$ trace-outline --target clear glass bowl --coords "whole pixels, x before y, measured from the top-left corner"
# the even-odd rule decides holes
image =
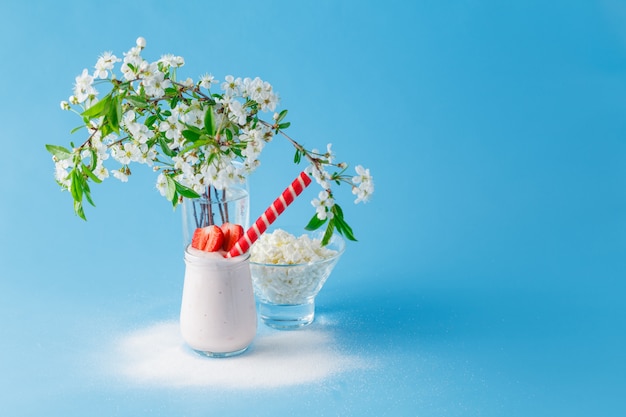
[[[292,264],[283,264],[261,263],[250,261],[251,274],[255,295],[259,304],[258,311],[261,318],[266,325],[280,329],[293,329],[305,326],[313,322],[315,309],[315,298],[330,275],[345,249],[345,242],[342,237],[335,234],[326,247],[336,253],[332,256],[319,260],[306,263]],[[297,237],[306,234],[312,239],[321,240],[324,231],[304,231],[299,233],[283,229]]]

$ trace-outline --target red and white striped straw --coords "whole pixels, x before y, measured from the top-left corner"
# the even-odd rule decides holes
[[[226,257],[235,257],[247,252],[252,245],[267,229],[286,208],[289,205],[296,199],[311,182],[310,178],[305,172],[301,172],[299,175],[265,211],[246,232],[238,241],[226,255]]]

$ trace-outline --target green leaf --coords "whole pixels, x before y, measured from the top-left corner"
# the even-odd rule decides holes
[[[188,131],[189,130],[190,130],[195,133],[199,135],[203,135],[205,132],[201,129],[193,125],[185,125]]]
[[[86,125],[82,125],[78,126],[74,128],[70,131],[70,134],[72,134],[79,130],[86,127],[84,126]]]
[[[333,213],[337,216],[341,218],[343,220],[344,215],[343,212],[342,208],[337,204],[334,204],[333,207]]]
[[[94,148],[90,148],[91,157],[90,166],[90,170],[93,171],[93,169],[96,169],[98,161],[98,156],[97,152]]]
[[[217,154],[215,153],[210,153],[207,159],[206,165],[211,165],[216,158],[217,158]]]
[[[238,157],[243,158],[243,155],[241,149],[237,148],[231,148],[231,151]]]
[[[152,115],[148,117],[147,117],[144,123],[147,126],[151,126],[155,123],[158,118],[156,115]]]
[[[188,198],[199,198],[200,196],[199,194],[194,191],[194,190],[183,185],[178,182],[173,180],[174,182],[176,191],[182,196]]]
[[[285,129],[289,127],[291,123],[289,122],[284,122],[286,123],[282,123],[278,125],[278,129]]]
[[[81,113],[81,116],[89,118],[95,118],[107,115],[110,109],[110,105],[111,95],[109,94],[93,105]]]
[[[70,173],[71,177],[71,183],[70,190],[72,197],[75,201],[82,202],[83,192],[83,183],[84,181],[82,176],[75,167]]]
[[[82,202],[78,201],[74,201],[74,210],[77,215],[81,218],[86,221],[87,220],[82,206]]]
[[[95,204],[91,197],[90,190],[86,183],[85,184],[86,188],[83,190],[85,199],[88,201],[91,206],[95,207]]]
[[[107,121],[105,120],[100,128],[101,135],[102,137],[106,137],[108,135],[113,132],[113,131],[109,123],[105,122]]]
[[[134,106],[135,107],[144,108],[148,106],[148,102],[143,98],[139,96],[134,95],[130,95],[126,97],[126,98],[130,104]]]
[[[188,146],[187,146],[180,151],[180,154],[184,154],[188,152],[193,149],[198,148],[207,144],[211,142],[211,141],[207,139],[204,139],[196,141]]]
[[[119,124],[122,118],[122,112],[120,96],[116,96],[111,99],[111,104],[109,107],[106,117],[106,121],[112,131],[119,134]]]
[[[178,96],[178,91],[175,89],[177,88],[169,87],[164,90],[166,96],[170,97],[174,97]]]
[[[276,120],[276,123],[280,123],[285,117],[287,115],[288,111],[285,109],[280,112]]]
[[[294,162],[295,164],[299,164],[301,161],[302,154],[301,154],[300,150],[296,149],[294,157]]]
[[[80,164],[82,165],[82,172],[86,175],[93,181],[96,183],[100,183],[103,181],[97,177],[92,171],[91,169],[84,164]]]
[[[334,215],[335,225],[338,232],[349,240],[353,241],[357,241],[354,235],[351,227],[345,222],[342,209],[336,203],[332,210]]]
[[[335,224],[335,219],[331,219],[328,223],[327,227],[322,239],[321,244],[322,246],[326,246],[330,241],[334,232]]]
[[[313,231],[318,229],[328,220],[326,219],[322,220],[317,217],[317,213],[315,213],[305,228],[306,230]]]
[[[209,136],[215,136],[216,126],[214,115],[213,112],[213,106],[209,105],[207,108],[205,115],[204,122],[205,129]]]
[[[182,135],[188,140],[192,142],[194,142],[198,140],[200,136],[200,133],[190,129],[187,129],[182,131]]]
[[[166,198],[174,204],[176,204],[175,203],[177,199],[176,190],[176,183],[170,176],[166,176],[167,187],[166,190]]]
[[[167,139],[166,139],[164,135],[159,135],[158,138],[159,144],[164,154],[170,157],[171,157],[175,156],[175,152],[174,152],[169,148],[169,144]]]
[[[48,151],[49,152],[54,156],[60,160],[70,159],[72,157],[72,153],[67,149],[61,146],[46,144],[45,146]]]

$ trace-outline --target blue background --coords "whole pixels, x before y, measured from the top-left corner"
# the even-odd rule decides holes
[[[105,2],[63,1],[3,1],[0,10],[0,109],[2,154],[0,220],[0,406],[6,415],[123,415],[279,415],[533,416],[626,414],[625,318],[626,180],[626,3],[618,1],[299,1],[200,1],[174,2],[113,0]],[[71,93],[74,78],[107,50],[122,56],[140,35],[147,39],[146,57],[152,60],[167,52],[186,57],[182,76],[258,76],[271,82],[282,97],[281,108],[289,108],[290,134],[308,146],[323,148],[331,141],[339,159],[371,168],[377,188],[371,203],[355,206],[347,188],[338,199],[357,235],[318,298],[318,321],[308,330],[332,333],[338,350],[377,363],[373,368],[342,371],[315,382],[272,389],[249,390],[204,388],[179,389],[134,383],[101,371],[109,344],[123,334],[178,317],[183,272],[180,217],[154,189],[155,174],[139,167],[126,185],[112,178],[92,190],[98,208],[87,210],[88,223],[73,215],[69,194],[60,192],[53,179],[53,165],[43,144],[68,144],[78,120],[58,107]],[[254,218],[297,173],[288,143],[277,139],[264,154],[261,167],[250,182]],[[318,191],[312,189],[286,212],[285,221],[305,223],[313,213],[309,201]]]

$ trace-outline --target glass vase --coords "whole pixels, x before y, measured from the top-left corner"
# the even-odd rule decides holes
[[[236,184],[222,190],[218,190],[209,186],[200,198],[192,199],[185,198],[182,205],[183,239],[183,243],[185,248],[190,244],[195,229],[212,225],[220,226],[224,223],[229,223],[240,224],[246,231],[249,226],[249,194],[247,182],[243,184]]]

